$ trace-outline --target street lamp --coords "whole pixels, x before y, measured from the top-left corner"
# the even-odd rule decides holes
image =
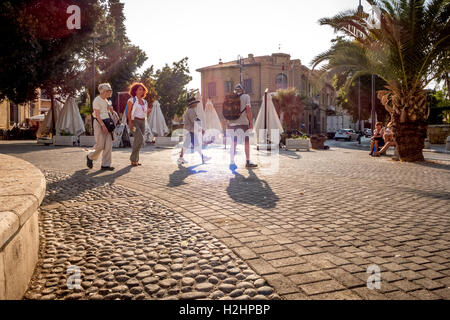
[[[361,81],[359,76],[358,81],[358,126],[359,134],[361,134]],[[361,3],[361,0],[359,0],[359,5],[357,10],[357,14],[361,17],[364,11],[363,7]],[[359,138],[359,143],[361,143],[361,141]]]
[[[237,55],[239,56],[237,57],[240,70],[240,82],[239,82],[242,86],[242,68],[243,62],[242,64],[243,57],[241,55]]]
[[[91,114],[93,113],[93,102],[95,97],[96,89],[96,41],[99,37],[100,39],[100,35],[95,32],[91,36],[93,40],[93,90],[92,94],[90,108],[91,106]],[[94,117],[91,115],[91,123],[93,129]]]

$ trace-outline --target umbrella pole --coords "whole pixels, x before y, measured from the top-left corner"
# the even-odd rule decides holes
[[[270,148],[269,140],[268,125],[268,118],[267,101],[267,97],[268,89],[266,89],[265,92],[265,99],[264,97],[265,102],[264,119],[265,119],[264,123],[265,135],[265,139],[266,149],[267,151],[271,151],[271,146]]]

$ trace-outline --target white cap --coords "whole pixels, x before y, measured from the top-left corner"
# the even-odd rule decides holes
[[[110,84],[108,83],[103,83],[98,86],[98,90],[100,93],[101,94],[106,91],[112,91],[112,88]]]

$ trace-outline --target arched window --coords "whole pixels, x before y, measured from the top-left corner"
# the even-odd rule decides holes
[[[307,79],[304,74],[303,76],[302,74],[301,79],[301,93],[306,96],[307,94]]]
[[[286,75],[284,74],[278,74],[276,77],[276,89],[287,89],[288,85],[288,79]]]

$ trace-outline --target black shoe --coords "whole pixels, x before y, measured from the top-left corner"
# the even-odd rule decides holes
[[[258,167],[258,165],[248,162],[246,165],[246,168],[254,168]]]
[[[87,161],[87,167],[90,169],[94,168],[93,167],[93,161],[87,156],[86,155]]]
[[[112,167],[106,167],[102,166],[101,169],[101,170],[108,171],[113,171],[116,169]]]

